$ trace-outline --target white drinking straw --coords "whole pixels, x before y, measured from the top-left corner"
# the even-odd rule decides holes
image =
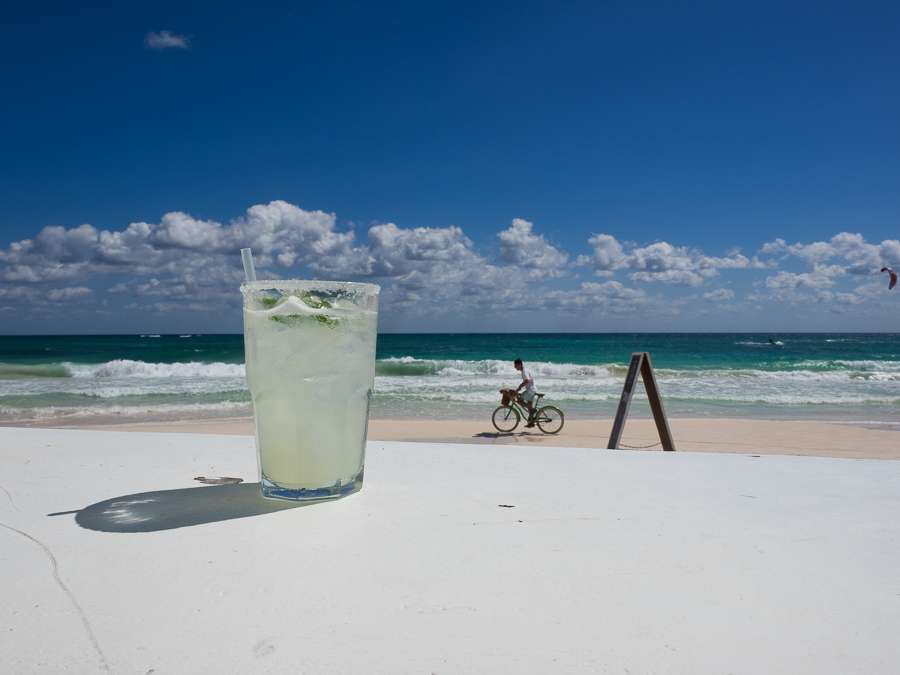
[[[241,254],[247,282],[252,282],[257,280],[250,247],[241,249]]]

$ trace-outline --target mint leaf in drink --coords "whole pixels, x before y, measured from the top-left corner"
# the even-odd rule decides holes
[[[328,308],[332,305],[324,301],[318,296],[313,294],[308,291],[301,291],[296,294],[305,304],[314,309]]]
[[[314,322],[329,328],[336,328],[340,323],[340,318],[321,314],[292,314],[290,315],[274,315],[269,317],[270,320],[291,327],[300,327],[306,322]]]
[[[275,306],[279,302],[280,298],[276,298],[262,297],[260,301],[264,309],[270,309]]]
[[[338,317],[323,315],[314,315],[315,318],[320,324],[330,328],[335,328],[339,325],[340,321]]]

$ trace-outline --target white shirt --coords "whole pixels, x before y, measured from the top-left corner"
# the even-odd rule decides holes
[[[525,388],[529,393],[536,394],[536,389],[533,377],[529,370],[523,367],[521,372],[522,378],[525,383]]]

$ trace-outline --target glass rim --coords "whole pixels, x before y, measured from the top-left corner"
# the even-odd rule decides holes
[[[320,291],[332,293],[343,291],[347,292],[364,293],[368,295],[378,295],[381,289],[380,285],[363,282],[335,281],[319,280],[290,279],[258,280],[252,282],[244,281],[240,287],[242,294],[272,290],[280,292],[292,292],[297,290]]]

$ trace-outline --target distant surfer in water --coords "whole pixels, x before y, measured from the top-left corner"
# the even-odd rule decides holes
[[[775,341],[773,339],[769,338],[769,343],[774,344],[772,345],[776,345]]]

